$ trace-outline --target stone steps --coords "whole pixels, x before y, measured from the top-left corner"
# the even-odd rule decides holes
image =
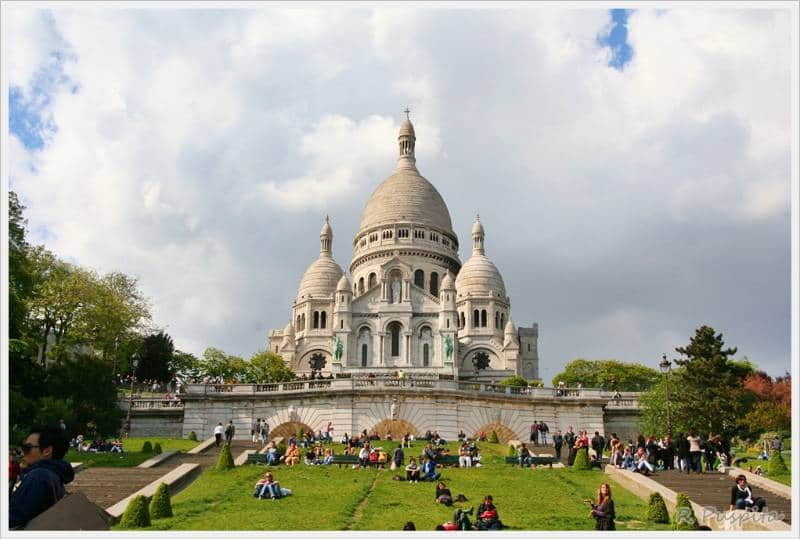
[[[688,474],[675,471],[660,471],[650,476],[650,478],[674,491],[684,493],[694,502],[704,507],[708,506],[713,507],[720,511],[727,511],[729,507],[731,487],[735,485],[734,479],[730,475],[711,472],[702,474]],[[778,495],[756,486],[750,485],[755,497],[764,497],[767,501],[767,511],[776,511],[785,515],[784,522],[791,525],[791,501]]]
[[[67,485],[67,491],[72,492],[81,492],[90,500],[102,508],[108,508],[165,474],[164,468],[135,468],[94,467],[85,469],[76,475],[74,480]]]

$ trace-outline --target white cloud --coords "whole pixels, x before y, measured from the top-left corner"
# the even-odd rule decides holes
[[[320,217],[329,211],[336,222],[337,252],[346,254],[366,198],[393,169],[401,108],[410,105],[416,128],[418,167],[444,194],[463,244],[475,210],[486,216],[491,253],[501,270],[513,274],[510,259],[535,274],[551,268],[579,268],[590,281],[597,266],[625,272],[626,254],[657,238],[668,238],[664,255],[679,254],[687,226],[699,238],[712,226],[723,241],[743,227],[774,238],[788,216],[789,96],[789,10],[674,9],[660,14],[640,9],[630,15],[627,28],[635,56],[622,72],[607,67],[610,51],[596,42],[611,22],[607,11],[518,8],[511,10],[340,9],[172,10],[57,9],[51,12],[11,5],[8,47],[10,83],[26,88],[51,61],[53,50],[69,50],[61,66],[69,82],[57,88],[45,110],[59,129],[42,151],[27,151],[11,137],[11,185],[26,199],[33,233],[48,229],[47,246],[101,270],[119,269],[137,275],[155,303],[157,321],[168,326],[179,347],[199,352],[208,344],[246,355],[263,345],[269,327],[283,327],[293,288],[316,253]],[[647,347],[648,307],[633,299],[614,317],[598,312],[581,324],[586,336],[570,331],[563,300],[540,304],[535,279],[521,278],[513,295],[516,319],[540,319],[552,312],[561,325],[546,329],[565,338],[541,348],[546,360],[565,361],[579,347],[589,351],[602,331],[639,323],[641,338],[608,340],[625,356],[640,356]],[[776,345],[741,323],[748,340],[777,358]],[[681,310],[663,316],[665,340],[674,337]],[[780,301],[763,305],[756,317],[773,320],[782,309]],[[700,266],[693,268],[698,285],[715,286]],[[731,304],[714,297],[718,311],[731,311]],[[677,279],[654,272],[649,279]],[[786,294],[779,286],[767,298]]]

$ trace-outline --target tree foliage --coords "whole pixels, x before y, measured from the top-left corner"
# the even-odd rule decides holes
[[[276,383],[290,381],[295,378],[295,374],[283,360],[282,357],[271,352],[259,351],[250,358],[248,372],[246,376],[248,381],[256,383],[265,383],[263,382]]]
[[[499,384],[503,386],[522,387],[528,387],[528,381],[524,377],[517,375],[503,379]]]
[[[220,451],[216,465],[216,469],[219,471],[223,471],[234,468],[234,462],[231,451],[230,447],[226,442]]]
[[[656,370],[637,363],[625,363],[615,360],[599,360],[575,359],[566,365],[565,370],[553,377],[552,381],[553,387],[557,387],[559,382],[563,382],[568,386],[573,386],[580,382],[584,388],[599,388],[610,391],[617,389],[621,391],[644,391],[658,382],[661,376]]]
[[[157,380],[161,382],[168,382],[172,377],[173,373],[171,370],[174,347],[172,338],[161,330],[159,333],[150,335],[142,339],[140,349],[138,355],[139,359],[139,363],[136,369],[136,375],[139,380]]]

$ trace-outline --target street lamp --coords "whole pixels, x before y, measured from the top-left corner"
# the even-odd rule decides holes
[[[127,417],[125,423],[125,429],[126,437],[130,437],[131,427],[131,416],[132,412],[133,396],[135,377],[135,372],[139,362],[138,355],[134,354],[132,357],[131,366],[131,384],[130,388],[128,408]]]
[[[671,362],[667,359],[666,354],[663,354],[661,362],[659,364],[660,369],[665,378],[665,397],[666,401],[667,423],[667,434],[672,435],[672,428],[670,410],[670,406],[668,386],[669,382],[669,374],[671,370]]]

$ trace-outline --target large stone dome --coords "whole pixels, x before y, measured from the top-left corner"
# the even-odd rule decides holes
[[[321,256],[309,266],[302,278],[299,286],[297,295],[298,299],[311,296],[315,297],[330,296],[335,292],[338,282],[343,274],[343,270],[335,261],[332,257],[326,256]]]
[[[369,199],[361,215],[360,227],[361,231],[384,224],[399,222],[410,222],[431,227],[452,234],[452,224],[449,211],[442,197],[435,187],[414,168],[399,168],[393,174],[378,186]]]

